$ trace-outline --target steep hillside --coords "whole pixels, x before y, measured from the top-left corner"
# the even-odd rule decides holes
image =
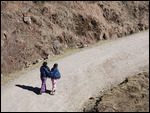
[[[104,40],[115,38],[119,38],[123,36],[129,35],[144,30],[149,29],[149,2],[147,1],[92,1],[85,2],[81,1],[65,1],[61,2],[53,1],[54,2],[48,1],[2,1],[1,4],[1,73],[6,74],[21,70],[22,68],[26,68],[40,61],[61,53],[65,48],[84,47],[84,45],[88,45],[93,44],[99,41]]]

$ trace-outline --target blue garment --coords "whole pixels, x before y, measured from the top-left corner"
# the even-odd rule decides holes
[[[49,77],[53,79],[58,79],[62,76],[61,75],[58,69],[57,68],[53,68],[51,71],[51,73]]]
[[[41,66],[40,71],[41,73],[41,77],[45,77],[49,76],[50,71],[49,67]]]

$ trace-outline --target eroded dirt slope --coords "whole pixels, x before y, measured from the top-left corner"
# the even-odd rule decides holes
[[[87,46],[101,40],[106,40],[112,38],[117,38],[145,30],[149,28],[149,2],[147,1],[91,1],[86,2],[80,1],[65,1],[61,2],[53,1],[54,2],[48,1],[2,1],[1,4],[1,74],[6,75],[30,66],[41,61],[41,60],[49,58],[55,55],[59,54],[66,48],[78,47],[82,47]]]

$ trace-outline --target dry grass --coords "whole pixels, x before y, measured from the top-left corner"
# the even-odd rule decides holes
[[[88,111],[106,112],[148,112],[149,110],[149,70],[145,71],[136,75],[126,78],[123,82],[118,84],[114,84],[111,88],[103,92],[103,94],[98,97],[98,99],[91,102],[89,102],[89,103],[85,109],[86,113]]]

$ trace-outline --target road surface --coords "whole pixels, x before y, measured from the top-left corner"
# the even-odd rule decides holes
[[[52,96],[47,93],[41,94],[43,95],[38,95],[39,89],[41,87],[40,74],[39,69],[40,67],[30,71],[16,79],[6,84],[1,87],[1,111],[22,111],[26,112],[30,111],[47,112],[64,112],[79,111],[83,104],[87,99],[93,95],[97,94],[101,91],[108,87],[112,84],[117,82],[121,82],[125,77],[129,76],[147,69],[149,69],[149,31],[138,33],[133,35],[115,40],[110,41],[101,45],[96,46],[73,54],[65,57],[53,62],[48,63],[51,68],[56,61],[59,65],[59,69],[62,75],[61,79],[57,81],[57,90],[54,96]],[[51,89],[51,80],[47,78],[47,89],[49,93]]]

